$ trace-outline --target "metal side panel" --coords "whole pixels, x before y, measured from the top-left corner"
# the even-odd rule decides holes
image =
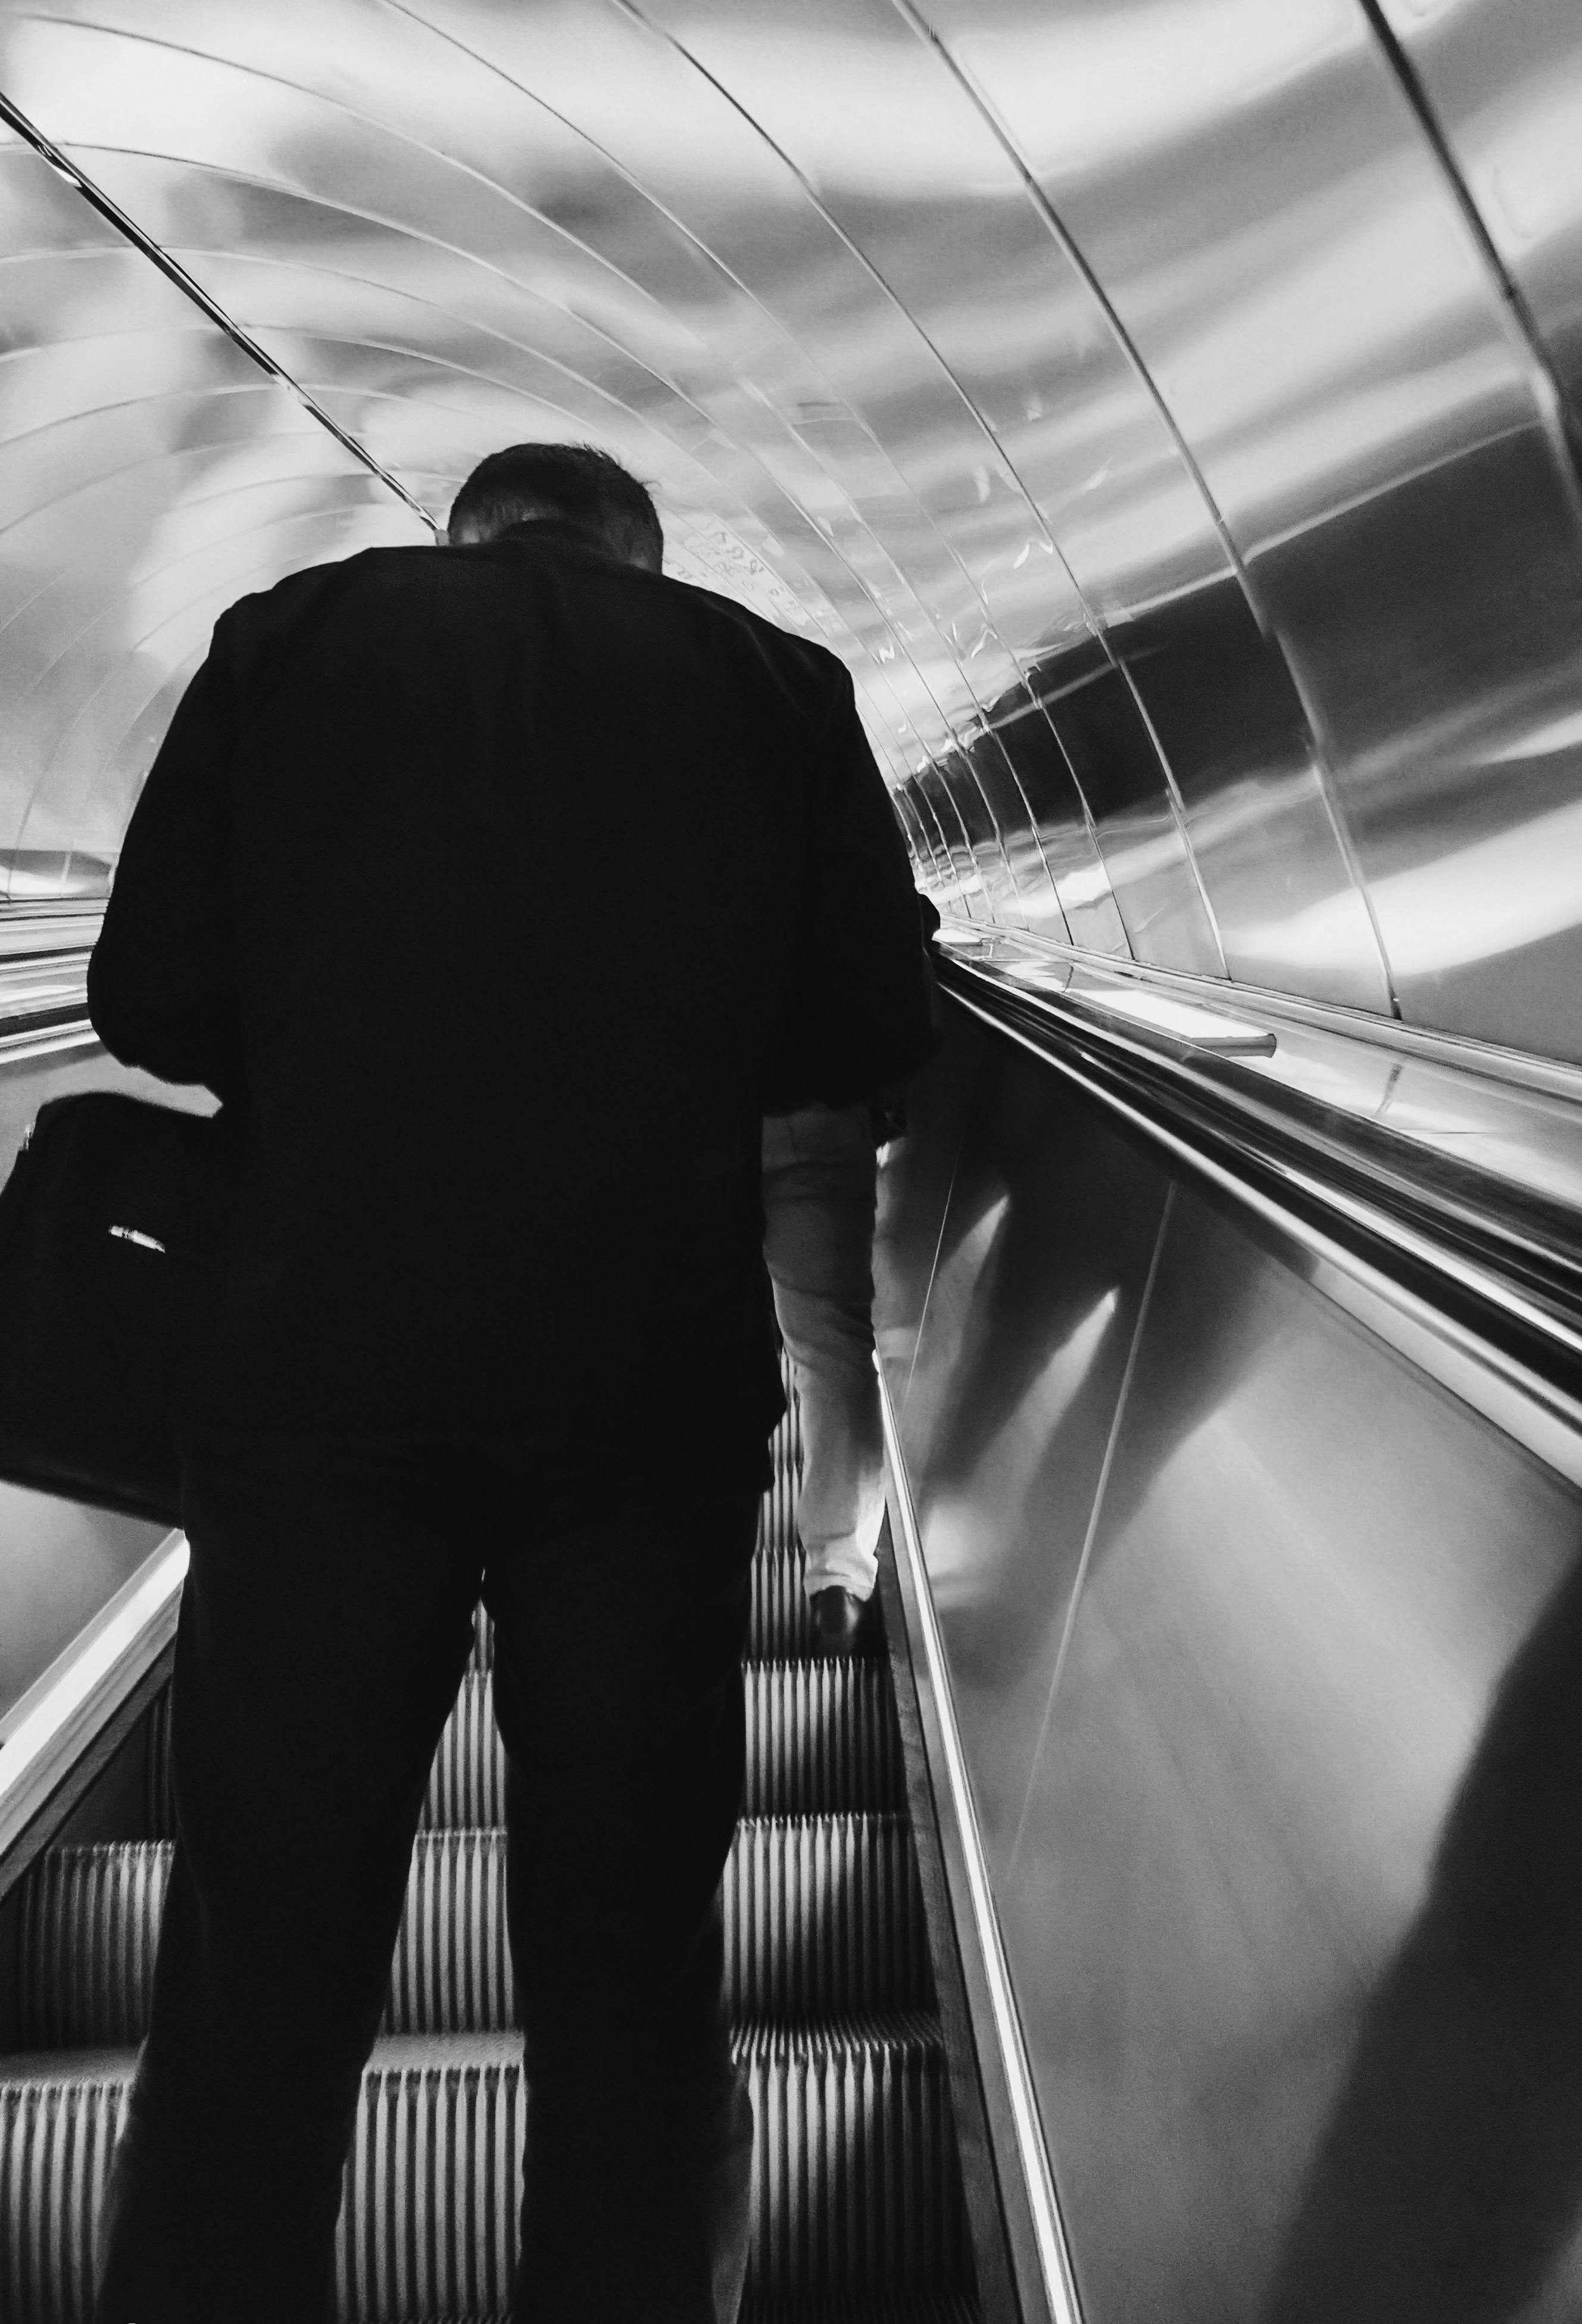
[[[1582,2311],[1582,2130],[1571,2063],[1582,2014],[1582,1877],[1572,1837],[1582,1776],[1582,1490],[1364,1325],[1255,1218],[1127,1136],[1038,1064],[987,1036],[961,1095],[952,1189],[905,1373],[890,1373],[938,1681],[961,1754],[960,1803],[986,1877],[989,1948],[998,1948],[1085,2324],[1297,2324],[1297,2319],[1568,2319]],[[937,1157],[896,1157],[893,1169],[938,1173]]]

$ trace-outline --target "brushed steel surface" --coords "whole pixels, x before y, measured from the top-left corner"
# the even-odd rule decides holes
[[[894,1593],[887,1599],[886,1619],[898,1682],[910,1675],[924,1784],[950,1803],[936,1815],[938,1860],[953,1931],[966,2024],[958,2039],[943,2018],[946,2046],[954,2061],[961,2051],[970,2052],[986,2133],[992,2145],[996,2220],[990,2248],[1004,2248],[1014,2282],[993,2282],[983,2264],[983,2240],[978,2242],[977,2291],[982,2310],[996,2317],[1016,2315],[1024,2324],[1079,2324],[1081,2312],[1065,2235],[1005,1956],[951,1686],[887,1382],[881,1371],[880,1393],[886,1451],[886,1494],[894,1549]],[[964,2174],[971,2204],[972,2172],[963,2152]],[[958,2141],[963,2135],[962,2104],[957,2098]]]
[[[1160,1175],[1051,1075],[1038,1076],[1005,1044],[990,1043],[974,1084],[914,1358],[905,1372],[887,1363],[934,1600],[949,1648],[957,1720],[970,1759],[984,1847],[992,1869],[1004,1869],[1020,1809],[1025,1772],[1059,1648],[1165,1195]],[[901,1150],[895,1175],[926,1167],[928,1139]],[[883,1282],[905,1262],[893,1242],[881,1242],[875,1270]]]
[[[1278,988],[1556,1056],[1576,1056],[1582,752],[1582,535],[1542,372],[1359,0],[283,0],[265,12],[200,0],[11,0],[0,8],[0,88],[363,450],[436,515],[478,455],[510,437],[573,434],[609,443],[657,486],[674,571],[830,641],[846,659],[924,879],[973,917],[1174,969]],[[299,405],[14,140],[2,147],[15,355],[0,374],[0,503],[14,586],[0,659],[19,739],[0,775],[13,892],[102,881],[170,700],[220,604],[292,564],[422,530]],[[1527,295],[1551,351],[1568,344],[1575,166],[1562,133],[1576,45],[1558,0],[1392,0],[1393,20],[1481,204],[1504,188],[1534,236]]]
[[[1088,2324],[1312,2324],[1326,2319],[1564,2319],[1582,2300],[1582,2146],[1574,2132],[1570,2032],[1582,2016],[1582,1886],[1569,1837],[1582,1772],[1573,1709],[1582,1672],[1582,1491],[1420,1371],[1306,1277],[1301,1257],[1116,1138],[1101,1112],[1050,1089],[1047,1071],[980,1038],[966,1075],[952,1036],[949,1130],[961,1137],[943,1241],[880,1245],[881,1295],[922,1321],[890,1376],[1005,1946]],[[1115,1305],[1080,1361],[1081,1309],[1103,1287]],[[937,1153],[894,1163],[940,1181]]]
[[[1366,1014],[1299,1003],[1261,989],[1231,996],[1219,980],[1164,975],[1135,964],[1097,963],[1029,930],[1014,934],[952,918],[943,922],[938,945],[989,988],[1069,1005],[1156,1042],[1177,1058],[1212,1050],[1236,1057],[1236,1073],[1210,1085],[1245,1099],[1253,1093],[1245,1074],[1271,1091],[1320,1105],[1329,1119],[1307,1117],[1323,1136],[1338,1119],[1376,1124],[1406,1148],[1424,1148],[1463,1169],[1508,1229],[1544,1232],[1533,1200],[1543,1206],[1549,1231],[1574,1248],[1582,1211],[1582,1072],[1557,1064],[1540,1073],[1534,1060],[1373,1019]]]
[[[1179,1195],[1080,1603],[1003,1889],[1007,1939],[1053,2127],[1055,2162],[1094,2320],[1166,2312],[1188,2318],[1504,2316],[1558,2264],[1577,2220],[1561,2067],[1508,2037],[1534,2009],[1565,2024],[1573,1975],[1526,1956],[1521,1923],[1560,1903],[1554,1943],[1575,1932],[1574,1878],[1550,1870],[1568,1763],[1543,1775],[1550,1737],[1527,1730],[1504,1767],[1498,1691],[1522,1647],[1574,1597],[1578,1501],[1543,1470],[1432,1392],[1192,1198]],[[1493,1784],[1504,1830],[1467,1830],[1468,1803]],[[1412,1955],[1436,1940],[1451,1953],[1423,1987]],[[1464,2282],[1467,2232],[1479,2250],[1479,2284]]]
[[[1428,99],[1463,183],[1530,316],[1575,428],[1582,431],[1582,18],[1569,0],[1379,0],[1380,9]]]
[[[1412,1020],[1575,1057],[1582,763],[1582,544],[1576,488],[1538,365],[1398,80],[1357,0],[1222,0],[1211,8],[1072,0],[1053,12],[1023,0],[986,15],[970,0],[935,0],[929,14],[1093,271],[1222,520],[1261,625],[1280,645],[1334,788],[1325,797],[1362,871],[1395,997]],[[1315,966],[1355,956],[1355,898],[1281,889],[1273,882],[1247,943],[1278,971],[1263,980],[1310,991]],[[1223,753],[1209,774],[1212,797],[1233,820],[1237,802]]]
[[[0,130],[0,247],[4,247],[5,359],[0,364],[0,667],[6,736],[0,760],[0,877],[13,898],[101,891],[139,784],[216,613],[235,596],[324,555],[410,535],[411,521],[294,401],[212,328],[196,328],[191,305],[9,131]]]

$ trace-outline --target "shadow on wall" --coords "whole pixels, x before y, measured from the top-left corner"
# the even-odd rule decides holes
[[[1582,2310],[1582,1598],[1581,1561],[1510,1668],[1442,1837],[1424,1906],[1366,2011],[1353,2061],[1277,2267],[1265,2324],[1564,2324]]]
[[[1582,2310],[1582,1539],[1575,1493],[1336,1311],[1287,1260],[1122,1138],[1068,1086],[950,1010],[950,1043],[919,1093],[914,1147],[891,1163],[879,1266],[881,1336],[991,1879],[1088,2311],[1098,2323],[1575,2324]]]

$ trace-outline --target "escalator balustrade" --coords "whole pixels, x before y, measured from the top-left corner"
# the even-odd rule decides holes
[[[861,1659],[814,1660],[794,1529],[799,1451],[793,1412],[775,1437],[775,1476],[760,1517],[747,1667],[749,1757],[744,1810],[724,1880],[729,2006],[756,2117],[751,2255],[743,2316],[754,2324],[968,2324],[975,2316],[970,2252],[888,1666],[881,1642]],[[526,2108],[506,1928],[502,1756],[493,1719],[491,1630],[480,1609],[474,1655],[437,1756],[416,1845],[381,2036],[364,2076],[338,2234],[341,2314],[371,2324],[474,2324],[505,2315],[515,2249],[518,2175]],[[7,2324],[86,2324],[91,2306],[93,2228],[147,2006],[171,1843],[166,1705],[152,1712],[146,1830],[134,1837],[50,1849],[29,1871],[16,1902],[20,2053],[0,2061],[0,2315]]]

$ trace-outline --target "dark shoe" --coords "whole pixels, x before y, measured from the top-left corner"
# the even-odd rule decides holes
[[[866,1644],[869,1630],[869,1601],[864,1601],[841,1585],[832,1585],[812,1593],[810,1600],[812,1626],[816,1654],[825,1656],[855,1654]]]

